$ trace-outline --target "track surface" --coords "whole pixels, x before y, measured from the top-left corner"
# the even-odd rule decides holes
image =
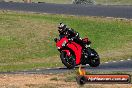
[[[80,5],[64,4],[55,4],[39,3],[14,3],[4,2],[0,2],[0,9],[12,10],[27,11],[36,12],[45,13],[60,14],[65,14],[85,16],[99,16],[110,17],[125,18],[132,18],[132,6],[101,6],[97,5],[99,6],[93,5]]]
[[[113,62],[105,63],[101,64],[99,67],[94,68],[87,66],[84,67],[88,73],[89,71],[92,72],[99,72],[97,71],[102,72],[107,72],[116,71],[123,72],[121,71],[126,72],[132,72],[132,59],[127,59],[129,60],[122,61],[122,60],[117,62]],[[56,68],[42,69],[38,69],[26,71],[11,72],[4,72],[6,73],[2,72],[0,74],[54,74],[63,73],[71,71],[74,71],[74,69],[70,70],[64,67],[65,68],[63,68],[59,67],[61,68]]]

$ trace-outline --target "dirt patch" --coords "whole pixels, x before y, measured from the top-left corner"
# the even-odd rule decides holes
[[[65,76],[63,75],[45,75],[29,74],[31,75],[27,74],[21,75],[16,74],[14,75],[0,75],[0,88],[81,88],[79,87],[83,88],[81,87],[86,88],[131,88],[132,86],[131,84],[87,84],[83,86],[79,86],[76,82],[66,82],[63,80],[61,80],[65,78]],[[60,80],[55,80],[54,78],[58,78]]]
[[[60,88],[62,88],[62,86],[65,87],[76,88],[73,86],[76,86],[76,83],[67,83],[61,80],[51,80],[51,79],[56,77],[63,78],[63,76],[61,75],[32,75],[34,74],[30,75],[24,74],[26,75],[0,75],[0,88],[57,88],[55,87]]]

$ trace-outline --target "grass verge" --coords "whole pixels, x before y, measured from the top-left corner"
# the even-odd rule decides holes
[[[121,59],[130,58],[132,57],[132,21],[130,20],[121,20],[112,18],[94,17],[85,17],[75,16],[43,14],[28,13],[20,12],[4,11],[0,11],[0,64],[0,71],[12,71],[17,70],[30,69],[44,67],[49,67],[62,66],[61,62],[59,58],[59,54],[55,46],[53,39],[58,36],[57,28],[57,24],[60,22],[64,22],[65,23],[70,27],[74,28],[75,30],[79,32],[81,37],[89,37],[89,38],[92,42],[92,47],[96,49],[100,56],[102,62]]]
[[[97,4],[104,5],[132,5],[132,1],[130,0],[95,0]]]

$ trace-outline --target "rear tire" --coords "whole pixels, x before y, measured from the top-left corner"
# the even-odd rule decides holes
[[[66,52],[62,51],[60,55],[61,60],[64,65],[69,69],[73,69],[75,66],[75,60],[73,59],[69,59],[70,57],[66,55]]]

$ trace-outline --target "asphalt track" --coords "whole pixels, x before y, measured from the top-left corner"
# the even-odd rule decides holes
[[[60,14],[62,14],[76,15],[83,16],[101,16],[108,17],[125,18],[132,18],[132,6],[109,6],[93,5],[80,5],[64,4],[56,4],[40,3],[16,3],[4,2],[0,2],[0,9],[10,10],[25,11],[37,12],[42,13]]]
[[[101,63],[99,67],[93,67],[95,68],[88,66],[83,66],[86,70],[88,72],[132,72],[132,59],[127,59],[129,60],[122,60],[115,62],[116,61],[111,62],[107,62],[102,64]],[[70,70],[65,67],[59,67],[57,68],[50,68],[44,69],[40,68],[42,69],[37,69],[25,71],[10,72],[0,72],[0,74],[56,74],[61,73],[70,72],[74,71],[74,69]],[[77,66],[76,68],[78,68]]]

